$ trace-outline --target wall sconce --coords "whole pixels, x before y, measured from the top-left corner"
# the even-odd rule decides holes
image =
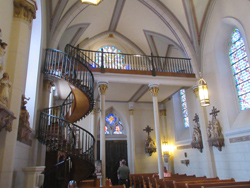
[[[81,0],[82,3],[90,4],[94,5],[98,5],[102,0]]]
[[[166,164],[168,161],[168,159],[172,153],[173,153],[176,148],[177,147],[172,144],[168,144],[167,140],[166,142],[164,137],[164,141],[162,143],[162,149],[164,161]]]
[[[189,164],[189,159],[184,159],[186,160],[181,160],[181,164],[185,164],[187,167]]]
[[[208,90],[206,81],[202,78],[201,73],[200,74],[200,79],[198,83],[198,87],[199,95],[200,104],[202,107],[209,106],[210,104],[210,102],[208,94]]]
[[[150,136],[150,134],[149,136],[150,132],[154,129],[152,129],[147,125],[148,126],[144,129],[142,130],[145,131],[148,133],[148,135],[145,141],[145,152],[149,154],[150,157],[154,151],[155,152],[156,152],[156,148],[155,143]]]

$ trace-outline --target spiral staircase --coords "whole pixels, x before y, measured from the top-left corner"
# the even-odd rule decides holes
[[[89,68],[89,63],[78,56],[75,50],[71,50],[68,48],[68,53],[53,49],[47,49],[46,52],[44,68],[44,73],[46,76],[64,80],[69,84],[71,91],[67,97],[61,105],[45,109],[41,111],[39,126],[38,140],[47,146],[47,153],[59,153],[64,156],[63,161],[54,160],[54,164],[47,166],[44,173],[45,175],[45,180],[44,187],[48,188],[53,187],[66,187],[69,180],[73,179],[79,181],[88,177],[94,172],[94,149],[95,139],[91,133],[75,124],[75,123],[88,115],[92,111],[94,104],[94,78],[92,73]]]

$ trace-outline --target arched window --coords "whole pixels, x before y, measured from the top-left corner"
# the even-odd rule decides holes
[[[231,39],[231,46],[229,52],[229,56],[234,78],[240,105],[241,110],[245,110],[250,108],[250,71],[249,64],[244,41],[239,30],[235,29],[232,34]]]
[[[123,131],[123,126],[121,122],[113,113],[108,113],[110,114],[106,116],[105,121],[106,121],[105,126],[105,134],[113,135],[118,134],[124,134]]]
[[[180,92],[181,102],[183,115],[184,123],[185,128],[188,128],[189,127],[189,123],[188,112],[186,98],[185,90],[183,89],[181,89]]]
[[[120,50],[113,46],[105,46],[101,48],[99,48],[99,51],[102,51],[103,49],[103,56],[102,53],[96,53],[96,65],[97,63],[100,67],[101,65],[102,59],[103,57],[103,62],[104,68],[121,69],[125,69],[124,57],[121,53],[121,50]]]

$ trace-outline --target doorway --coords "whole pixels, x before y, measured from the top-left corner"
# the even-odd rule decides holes
[[[127,140],[106,140],[106,174],[107,178],[111,179],[113,185],[118,185],[117,170],[120,165],[119,161],[123,159],[124,159],[127,161],[128,161],[127,152]],[[98,141],[97,144],[97,159],[100,160],[100,141]],[[128,164],[127,165],[128,167]]]

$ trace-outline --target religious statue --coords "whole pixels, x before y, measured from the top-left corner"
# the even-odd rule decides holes
[[[142,129],[148,133],[148,135],[145,141],[145,152],[150,154],[148,155],[151,156],[153,152],[156,152],[156,147],[155,143],[149,134],[150,134],[150,132],[154,129],[152,129],[147,125],[148,126],[144,129]]]
[[[31,98],[26,98],[25,95],[22,95],[21,106],[20,116],[19,119],[18,136],[18,140],[25,143],[29,141],[30,133],[32,132],[30,126],[29,118],[30,118],[29,112],[27,111],[26,107],[27,101]]]
[[[194,125],[194,129],[192,137],[192,143],[191,141],[192,148],[196,148],[200,150],[200,152],[202,152],[203,146],[201,131],[200,129],[199,118],[197,114],[195,114],[195,118],[192,120],[195,121],[196,124]]]
[[[8,108],[9,102],[9,97],[11,89],[12,84],[11,83],[9,80],[9,76],[7,72],[6,71],[3,75],[3,76],[0,80],[0,104],[1,104]]]
[[[6,43],[2,41],[2,32],[0,27],[0,70],[3,70],[3,65],[4,61],[3,63],[4,59],[4,55],[6,52],[5,47],[6,49],[7,44]]]
[[[222,129],[219,122],[216,118],[217,115],[220,111],[213,107],[212,112],[209,114],[212,115],[212,121],[209,121],[208,125],[207,130],[208,141],[211,146],[219,147],[218,148],[219,152],[220,151],[222,150],[222,146],[224,146],[224,137],[222,133]]]

